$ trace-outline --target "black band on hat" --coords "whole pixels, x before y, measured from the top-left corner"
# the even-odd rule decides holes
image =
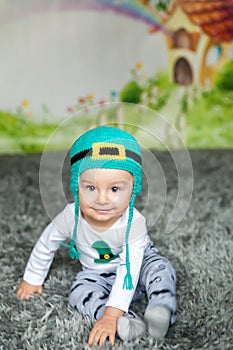
[[[74,155],[71,159],[71,166],[78,161],[82,159],[87,156],[92,156],[92,149],[87,149],[89,150],[85,150],[78,153]]]
[[[74,155],[71,159],[71,166],[78,161],[88,156],[92,156],[92,149],[88,149],[80,152]],[[127,157],[132,159],[141,165],[142,163],[141,156],[136,153],[132,151],[126,149],[125,151]],[[110,154],[109,149],[105,148],[105,151],[101,151],[103,152],[102,154],[116,155],[116,151],[114,149],[112,154],[111,152]]]
[[[142,161],[141,156],[134,152],[126,149],[126,155],[127,157],[132,159],[134,160],[141,165],[142,165]]]

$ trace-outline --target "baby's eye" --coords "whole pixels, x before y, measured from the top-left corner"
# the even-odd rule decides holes
[[[114,188],[113,186],[111,190],[113,190],[111,191],[115,193],[116,192],[119,190],[119,187],[114,186]]]
[[[93,191],[95,190],[95,186],[91,185],[89,185],[88,184],[87,189],[92,192]]]

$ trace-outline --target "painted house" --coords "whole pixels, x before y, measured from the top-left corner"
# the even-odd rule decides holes
[[[180,85],[185,85],[208,86],[212,84],[216,73],[230,58],[233,58],[233,0],[174,0],[168,9],[165,20],[167,29],[173,34],[170,36],[166,36],[169,64],[169,73],[171,80]]]

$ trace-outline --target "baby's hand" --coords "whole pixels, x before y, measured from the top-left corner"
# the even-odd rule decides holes
[[[17,289],[17,293],[16,291],[17,296],[21,299],[24,299],[29,300],[31,295],[37,293],[42,294],[43,290],[43,287],[40,285],[37,286],[33,285],[30,284],[23,280],[22,280]]]
[[[111,343],[113,347],[115,342],[115,337],[117,329],[117,323],[119,318],[124,315],[125,312],[119,309],[109,306],[107,306],[103,315],[95,324],[93,328],[90,333],[88,341],[88,345],[91,346],[95,343],[97,343],[101,348],[103,345],[108,337]]]
[[[99,346],[102,347],[108,337],[113,347],[114,343],[117,326],[117,318],[113,318],[108,316],[103,316],[100,320],[96,322],[89,336],[88,343],[89,346],[91,346],[95,343],[98,343]]]

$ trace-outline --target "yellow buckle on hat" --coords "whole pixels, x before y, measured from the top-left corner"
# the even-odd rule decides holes
[[[100,142],[98,143],[93,143],[92,146],[92,159],[95,160],[109,159],[110,160],[125,160],[126,158],[126,153],[124,145],[111,143],[104,142]]]

